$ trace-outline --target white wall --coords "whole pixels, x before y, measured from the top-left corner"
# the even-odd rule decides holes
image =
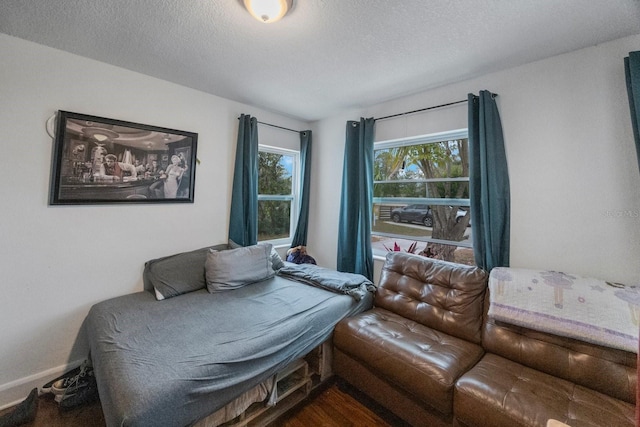
[[[337,236],[329,230],[337,230],[342,166],[335,160],[343,157],[345,121],[365,117],[378,117],[466,99],[468,93],[485,89],[499,94],[497,100],[504,132],[511,186],[511,265],[516,267],[557,270],[631,284],[640,284],[640,176],[636,159],[624,75],[623,58],[640,47],[640,36],[632,36],[460,83],[432,90],[384,103],[367,109],[342,113],[314,124],[318,137],[314,147],[313,215],[308,251],[325,265],[336,266]],[[376,126],[376,141],[467,127],[466,104],[406,117],[378,122]],[[375,261],[379,271],[381,261]]]
[[[4,177],[0,182],[0,264],[2,293],[0,308],[0,408],[25,397],[29,390],[62,372],[69,365],[86,358],[88,348],[80,329],[82,321],[92,304],[111,297],[142,290],[141,274],[144,262],[153,258],[226,241],[238,115],[242,113],[254,115],[261,121],[295,129],[307,129],[308,124],[122,69],[0,34],[0,103],[0,138],[2,149],[0,168]],[[195,204],[183,204],[96,206],[47,206],[52,142],[45,130],[45,121],[58,110],[63,110],[195,132],[199,133],[198,154],[201,164],[196,167]],[[259,125],[260,143],[296,149],[300,142],[296,134]]]

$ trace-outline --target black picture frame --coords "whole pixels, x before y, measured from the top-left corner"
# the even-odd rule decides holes
[[[190,132],[77,113],[59,110],[57,114],[53,152],[49,204],[54,205],[142,203],[194,203],[194,197],[197,142],[198,134]]]

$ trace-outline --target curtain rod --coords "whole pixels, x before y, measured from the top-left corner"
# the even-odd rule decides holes
[[[260,124],[276,128],[292,132],[297,133],[304,132],[302,131],[298,131],[288,128],[280,126],[267,123],[258,121],[257,123]]]
[[[272,124],[264,122],[258,121],[256,122],[259,124],[260,124],[276,128],[292,132],[296,133],[300,133],[305,131],[298,131],[288,128]],[[240,118],[241,117],[238,117],[238,121]]]
[[[448,103],[430,107],[420,109],[401,113],[391,115],[378,118],[374,119],[377,121],[393,118],[406,115],[425,111],[444,107],[468,102],[467,98],[466,100],[462,100]]]

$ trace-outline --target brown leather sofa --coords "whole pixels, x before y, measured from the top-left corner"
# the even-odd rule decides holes
[[[536,426],[545,427],[550,418],[573,426],[635,426],[636,354],[492,321],[486,317],[488,302],[487,273],[481,269],[431,259],[406,253],[393,252],[388,255],[381,274],[373,309],[339,322],[334,333],[334,372],[410,424],[416,426]]]

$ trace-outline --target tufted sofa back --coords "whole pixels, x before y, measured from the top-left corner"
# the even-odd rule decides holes
[[[402,252],[390,252],[383,267],[374,303],[375,306],[385,309],[424,325],[428,327],[477,344],[481,344],[481,335],[485,292],[487,287],[488,275],[484,270],[474,267],[451,263]]]

